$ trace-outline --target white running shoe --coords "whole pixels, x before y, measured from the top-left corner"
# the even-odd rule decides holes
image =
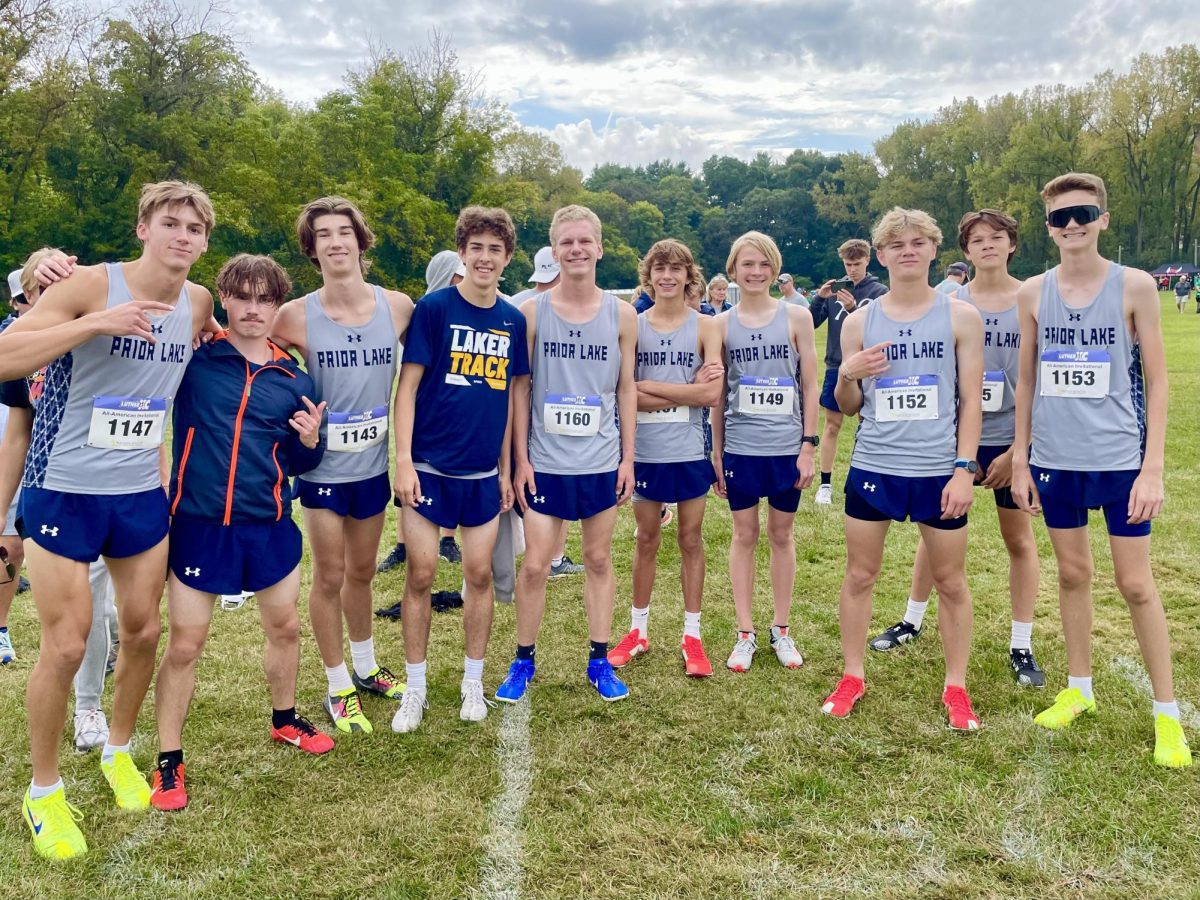
[[[7,629],[0,633],[0,664],[4,665],[8,665],[16,660],[16,655],[12,643],[10,634]]]
[[[404,693],[399,707],[392,720],[392,730],[397,733],[407,733],[415,731],[420,725],[423,719],[424,710],[428,708],[425,692],[410,689]]]
[[[776,626],[772,626],[771,633],[771,645],[779,661],[785,668],[794,669],[802,667],[804,661],[802,655],[798,650],[794,641],[788,634],[781,634]]]
[[[817,505],[831,505],[832,501],[832,484],[821,484],[818,488],[814,499]]]
[[[244,591],[239,594],[229,595],[220,595],[220,608],[225,611],[234,611],[242,609],[248,599],[254,596],[253,592]]]
[[[109,728],[103,711],[98,709],[84,711],[75,715],[75,744],[77,751],[84,752],[103,747],[107,742],[109,735]]]
[[[757,649],[756,636],[750,632],[748,636],[737,640],[726,664],[729,669],[736,672],[746,672],[750,670],[753,657]]]
[[[460,711],[460,720],[470,722],[480,722],[487,718],[489,707],[495,707],[495,703],[484,696],[482,681],[465,679],[461,682],[460,693],[462,703]]]

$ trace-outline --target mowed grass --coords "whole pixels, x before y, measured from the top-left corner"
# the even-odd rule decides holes
[[[115,811],[95,753],[79,757],[65,739],[62,770],[92,850],[76,864],[52,867],[35,857],[18,809],[29,775],[22,692],[35,652],[36,619],[27,597],[18,598],[11,621],[20,660],[0,673],[0,896],[18,898],[431,897],[617,898],[622,897],[1195,897],[1200,881],[1198,773],[1154,768],[1150,701],[1127,611],[1115,589],[1102,526],[1092,532],[1097,565],[1094,670],[1100,714],[1059,735],[1040,731],[1030,721],[1066,681],[1053,564],[1044,527],[1036,525],[1043,563],[1034,644],[1051,686],[1041,693],[1015,688],[1007,667],[1007,562],[989,495],[980,491],[972,514],[969,573],[977,614],[969,686],[985,730],[969,736],[947,732],[939,706],[943,672],[935,629],[905,651],[868,658],[869,693],[849,721],[831,721],[818,707],[841,673],[836,602],[844,561],[840,481],[833,509],[818,509],[806,491],[795,526],[798,571],[792,625],[807,662],[800,672],[782,671],[766,647],[770,594],[765,547],[760,550],[754,613],[763,647],[751,673],[733,676],[720,665],[731,647],[733,622],[727,567],[730,521],[725,505],[711,498],[705,528],[709,558],[703,633],[718,674],[705,682],[685,679],[677,652],[682,613],[673,528],[668,532],[650,616],[651,653],[625,670],[632,697],[605,705],[583,679],[587,642],[579,579],[551,581],[528,722],[530,796],[518,819],[519,860],[493,839],[493,803],[504,791],[500,761],[522,756],[523,743],[501,745],[501,724],[519,710],[499,708],[479,727],[457,718],[462,649],[460,614],[435,614],[430,659],[430,708],[420,732],[405,736],[391,734],[389,703],[366,701],[376,734],[340,740],[334,753],[316,760],[270,743],[256,610],[217,614],[185,737],[191,805],[184,813],[130,815]],[[1171,383],[1165,511],[1154,530],[1154,566],[1171,625],[1178,697],[1200,696],[1200,622],[1196,602],[1200,571],[1200,316],[1176,314],[1172,297],[1162,296]],[[917,530],[894,525],[876,598],[875,627],[890,625],[903,610]],[[626,629],[634,519],[623,509],[613,549],[618,584],[614,636]],[[484,681],[490,694],[502,676],[514,646],[513,610],[500,606]],[[319,723],[324,676],[306,624],[299,707]],[[403,666],[400,625],[379,620],[375,638],[381,659],[399,671]],[[147,700],[134,757],[145,770],[155,759],[153,702]],[[376,607],[400,600],[403,572],[378,577]],[[460,571],[444,564],[436,587],[457,588]],[[841,440],[837,480],[844,474],[851,441]],[[1189,704],[1184,719],[1195,738],[1200,722]],[[570,546],[579,559],[577,527]]]

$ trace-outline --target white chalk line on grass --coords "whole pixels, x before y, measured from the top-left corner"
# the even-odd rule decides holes
[[[1125,656],[1118,656],[1111,662],[1111,668],[1144,695],[1153,699],[1153,689],[1149,676],[1142,665],[1135,659]],[[1192,704],[1184,700],[1179,700],[1180,719],[1183,724],[1194,730],[1200,729],[1200,714]]]
[[[501,790],[489,806],[486,846],[487,854],[482,867],[482,880],[479,895],[487,900],[520,900],[523,873],[522,856],[522,815],[530,794],[533,766],[533,755],[530,737],[530,702],[527,698],[518,703],[504,707],[496,752],[500,772]]]

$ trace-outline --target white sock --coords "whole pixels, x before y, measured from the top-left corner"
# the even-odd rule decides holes
[[[928,604],[928,600],[921,602],[917,602],[910,597],[907,602],[907,607],[903,620],[919,630],[922,626]]]
[[[641,638],[645,639],[648,638],[648,626],[649,606],[641,609],[634,607],[631,608],[631,630],[637,630]]]
[[[106,742],[103,748],[101,759],[102,763],[113,763],[115,754],[119,752],[128,754],[130,751],[130,744],[120,745],[113,745]]]
[[[427,662],[423,661],[415,664],[406,663],[405,668],[406,672],[407,690],[412,691],[421,696],[426,695],[427,685],[426,677],[427,669]]]
[[[334,667],[325,667],[328,684],[328,691],[331,696],[346,691],[353,689],[353,684],[347,668],[344,662],[343,662]]]
[[[1026,623],[1012,620],[1011,626],[1010,649],[1017,650],[1031,650],[1031,642],[1033,623],[1031,622]]]
[[[693,613],[684,611],[684,628],[683,633],[684,637],[693,637],[697,639],[701,638],[700,620],[701,616],[700,612]]]
[[[1068,688],[1078,689],[1086,700],[1094,700],[1091,677],[1082,677],[1068,676]]]
[[[29,795],[31,800],[39,800],[51,795],[64,787],[63,781],[60,777],[55,783],[49,786],[39,786],[32,782],[29,787]]]
[[[484,658],[474,659],[469,657],[464,657],[464,670],[463,681],[482,681],[484,668]]]
[[[1178,721],[1180,720],[1180,712],[1178,704],[1175,700],[1164,702],[1155,700],[1153,703],[1153,712],[1156,717],[1160,713],[1166,715]]]
[[[364,679],[371,675],[378,667],[374,653],[373,638],[369,638],[364,641],[357,642],[352,640],[349,642],[354,670],[358,677]]]
[[[553,557],[551,561],[551,568],[561,566],[564,560],[564,555],[558,555],[560,556]]]

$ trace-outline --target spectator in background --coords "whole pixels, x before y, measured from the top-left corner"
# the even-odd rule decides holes
[[[706,299],[700,303],[700,313],[710,316],[726,311],[732,307],[727,298],[729,283],[725,276],[717,275],[708,282]]]
[[[1182,314],[1184,312],[1190,289],[1190,284],[1187,276],[1180,277],[1175,286],[1176,301],[1178,312]]]
[[[969,278],[969,266],[964,262],[959,261],[951,264],[947,267],[944,280],[934,287],[939,293],[954,294]]]
[[[561,267],[554,257],[552,248],[548,246],[538,250],[534,258],[534,271],[528,280],[536,286],[520,292],[513,297],[511,303],[518,304],[531,297],[549,291],[559,283],[561,275]]]
[[[790,304],[794,305],[798,305],[808,308],[808,301],[804,294],[797,290],[794,283],[793,276],[787,273],[782,273],[777,280],[781,293],[781,299]]]

